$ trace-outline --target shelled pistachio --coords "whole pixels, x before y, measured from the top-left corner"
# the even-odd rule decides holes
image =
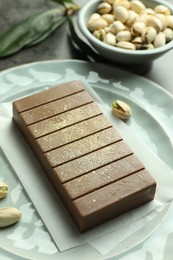
[[[153,8],[146,6],[139,0],[102,0],[99,4],[96,12],[91,15],[88,21],[88,28],[95,37],[100,40],[106,43],[111,45],[129,50],[143,50],[147,49],[158,48],[166,44],[173,39],[173,15],[169,9],[169,8],[163,5],[157,5]],[[115,42],[117,44],[112,44]]]

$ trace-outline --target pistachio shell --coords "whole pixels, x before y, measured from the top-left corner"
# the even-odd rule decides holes
[[[133,10],[137,13],[139,13],[145,10],[146,8],[144,4],[140,1],[138,0],[132,0],[131,3],[131,10]]]
[[[146,8],[140,13],[142,14],[155,15],[155,13],[153,9],[151,8]]]
[[[114,0],[101,0],[104,2],[108,3],[112,5],[114,2]]]
[[[126,25],[130,27],[132,26],[138,17],[138,15],[135,11],[131,10],[129,10],[128,15],[128,17],[126,21]]]
[[[163,14],[159,13],[158,12],[155,16],[156,18],[157,16],[158,20],[159,18],[162,23],[162,27],[163,25],[162,29],[165,29],[168,25],[168,23],[167,16]]]
[[[115,34],[117,34],[117,33],[126,29],[126,26],[120,21],[116,21],[112,23],[114,24],[111,25],[111,32]]]
[[[104,19],[107,21],[108,25],[113,23],[114,21],[114,15],[112,14],[103,14],[102,17]]]
[[[154,49],[154,45],[150,43],[148,44],[143,44],[141,47],[142,50],[147,50]]]
[[[163,25],[160,19],[154,16],[150,16],[152,15],[148,16],[146,23],[147,26],[150,26],[156,29],[157,32],[159,32],[163,29]]]
[[[99,29],[101,30],[95,30],[93,33],[94,36],[98,39],[102,41],[104,38],[106,34],[106,33],[104,29]]]
[[[144,22],[135,22],[132,26],[131,31],[132,35],[136,36],[140,36],[145,28],[146,26]]]
[[[168,28],[169,28],[173,29],[173,15],[171,15],[167,17],[167,21],[168,25],[167,24]]]
[[[139,37],[135,37],[132,41],[132,42],[136,47],[137,50],[140,50],[142,47],[143,43],[142,38],[138,36]]]
[[[142,33],[142,38],[143,42],[148,44],[153,42],[157,34],[156,29],[152,28],[154,27],[148,26],[150,27],[146,27]]]
[[[108,25],[108,24],[104,19],[100,18],[98,19],[92,20],[92,21],[88,23],[88,29],[92,32],[94,32],[96,30],[102,29]]]
[[[133,38],[132,42],[135,43],[137,43],[142,44],[143,42],[141,37],[140,36],[136,36],[138,37]]]
[[[129,105],[124,102],[120,100],[116,100],[112,102],[112,106],[113,112],[116,116],[122,119],[127,119],[131,116],[132,112],[130,107],[129,106]]]
[[[126,8],[122,6],[117,6],[113,9],[113,13],[114,15],[116,20],[121,21],[123,24],[128,18],[128,12]]]
[[[132,36],[131,32],[127,31],[122,31],[118,33],[117,32],[116,39],[118,42],[121,41],[126,41],[130,42],[132,40]]]
[[[166,38],[164,33],[163,32],[159,32],[156,36],[154,42],[154,47],[156,48],[164,46],[166,43]]]
[[[171,12],[168,7],[167,7],[164,5],[157,5],[154,9],[155,12],[157,13],[161,13],[166,15],[170,15],[171,13]]]
[[[126,8],[126,9],[130,9],[131,4],[130,1],[126,0],[122,0],[119,4],[120,5]]]
[[[115,46],[116,42],[116,39],[115,35],[110,32],[111,33],[107,33],[104,38],[103,41],[103,42],[108,44],[112,46]]]
[[[117,43],[116,42],[116,47],[117,47],[129,50],[135,50],[136,48],[135,44],[134,44],[130,42],[125,41],[121,41]]]
[[[102,2],[102,3],[98,5],[97,10],[99,14],[108,14],[112,9],[112,8],[111,4],[110,4],[106,2]]]
[[[105,33],[111,32],[111,27],[110,26],[106,26],[104,29]]]
[[[172,40],[173,38],[173,30],[169,28],[167,28],[162,32],[165,34],[166,42],[168,42]]]
[[[144,22],[146,24],[147,19],[149,15],[148,14],[143,12],[144,13],[140,13],[137,18],[136,21],[137,22]]]
[[[88,24],[92,22],[94,20],[102,18],[101,17],[101,15],[97,13],[94,13],[89,17]]]

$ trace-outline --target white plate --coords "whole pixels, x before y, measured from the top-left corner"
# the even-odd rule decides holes
[[[139,137],[168,165],[173,169],[173,137],[172,133],[173,125],[173,97],[162,88],[150,81],[122,70],[101,64],[70,60],[63,61],[49,61],[27,64],[23,66],[13,68],[0,73],[0,102],[12,101],[17,98],[45,89],[45,86],[53,86],[67,81],[76,80],[82,80],[87,82],[94,89],[104,102],[111,106],[113,99],[121,99],[130,104],[133,112],[133,117],[126,122],[134,132]],[[59,253],[52,242],[50,237],[28,197],[22,187],[13,170],[7,167],[6,162],[1,152],[1,159],[0,164],[4,174],[9,176],[11,191],[9,196],[1,202],[4,207],[6,202],[17,206],[22,205],[25,218],[21,224],[1,231],[0,243],[2,254],[9,259],[21,259],[22,256],[25,259],[52,259],[95,259],[106,259],[88,245],[84,245],[70,250],[64,253]],[[111,255],[116,255],[127,250],[145,239],[155,228],[161,221],[167,210],[165,209],[154,223],[148,226],[136,236],[126,241],[119,247],[114,249]],[[16,233],[18,237],[16,241]]]

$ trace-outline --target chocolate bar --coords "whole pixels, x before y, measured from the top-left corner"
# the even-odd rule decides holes
[[[84,86],[78,81],[72,81],[29,96],[13,102],[13,120],[30,146],[33,152],[43,168],[49,180],[52,184],[67,210],[76,224],[80,232],[86,231],[111,219],[154,199],[156,184],[154,179],[142,163],[133,152],[117,130],[111,124],[86,90]]]

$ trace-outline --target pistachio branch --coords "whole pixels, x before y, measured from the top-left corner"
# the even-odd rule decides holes
[[[31,15],[31,16],[21,21],[12,27],[2,35],[0,37],[0,58],[2,58],[16,53],[22,49],[35,45],[47,38],[51,33],[57,29],[66,22],[66,17],[75,13],[80,7],[72,1],[74,0],[50,0],[60,5],[56,8],[44,11],[39,13],[35,15]]]

